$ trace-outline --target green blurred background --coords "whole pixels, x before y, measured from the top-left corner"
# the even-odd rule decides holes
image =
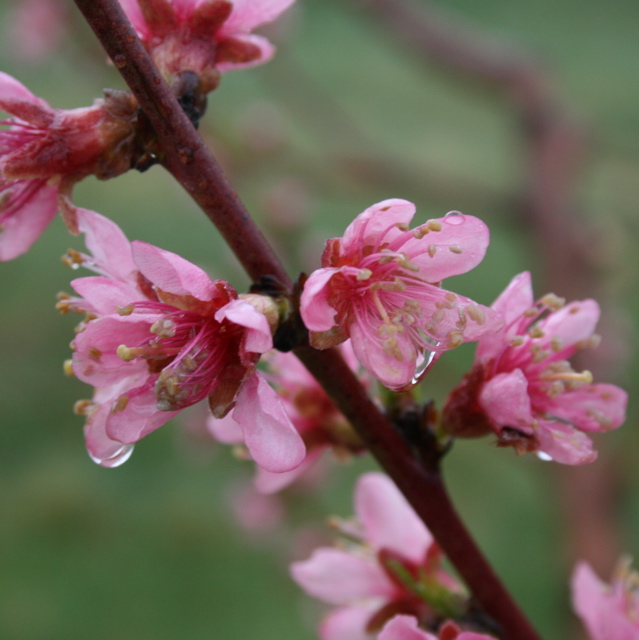
[[[140,442],[130,462],[112,471],[92,464],[84,449],[81,418],[71,414],[74,401],[90,396],[89,388],[61,373],[77,317],[60,317],[54,308],[56,292],[68,290],[72,273],[58,260],[68,247],[82,248],[57,219],[28,255],[1,266],[0,347],[0,640],[223,639],[313,639],[322,608],[301,593],[288,577],[287,561],[307,555],[315,542],[329,539],[322,524],[329,514],[350,515],[352,486],[357,473],[375,466],[367,458],[331,468],[316,490],[294,490],[281,497],[288,510],[279,525],[252,534],[237,524],[237,493],[253,471],[203,435],[198,414],[163,428]],[[226,74],[219,90],[211,96],[202,131],[244,201],[284,255],[292,274],[317,267],[324,238],[340,235],[352,218],[372,203],[393,196],[414,200],[421,220],[456,208],[485,219],[493,237],[487,259],[473,272],[447,285],[488,305],[514,274],[526,269],[543,274],[544,258],[512,206],[526,181],[525,141],[512,105],[498,95],[413,57],[384,26],[347,1],[298,0],[297,6],[266,31],[280,49],[269,66]],[[442,0],[435,5],[465,26],[532,52],[553,81],[556,95],[586,126],[591,140],[575,198],[585,222],[598,228],[592,250],[602,252],[606,291],[626,309],[617,381],[633,395],[637,370],[632,330],[637,320],[637,204],[639,197],[639,5],[633,2],[472,0]],[[569,609],[568,581],[575,545],[566,532],[565,474],[538,460],[497,449],[487,440],[457,444],[445,463],[451,491],[480,544],[546,638],[566,637],[573,622]],[[176,252],[244,290],[250,285],[206,218],[159,166],[142,175],[132,172],[106,184],[88,178],[75,189],[75,203],[112,217],[133,240],[139,238]],[[58,47],[44,58],[26,63],[8,32],[16,29],[12,2],[0,0],[2,39],[0,66],[57,108],[89,105],[104,87],[124,87],[69,1]],[[624,428],[597,440],[603,463],[615,470],[614,501],[607,515],[619,537],[609,543],[616,552],[639,552],[639,478],[634,405]],[[472,362],[472,345],[445,356],[425,383],[423,393],[441,401]]]

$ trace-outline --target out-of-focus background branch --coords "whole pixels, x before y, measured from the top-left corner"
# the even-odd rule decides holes
[[[227,74],[210,102],[201,128],[239,193],[285,256],[290,273],[317,268],[324,239],[338,235],[356,214],[381,198],[402,197],[415,201],[422,219],[457,209],[482,217],[492,230],[488,257],[476,271],[446,284],[488,305],[516,272],[531,269],[538,294],[551,290],[568,298],[595,297],[602,303],[604,343],[582,363],[600,378],[620,383],[632,394],[629,421],[620,431],[596,439],[602,462],[583,469],[562,469],[491,446],[489,440],[456,443],[445,468],[460,509],[491,559],[545,637],[562,637],[571,627],[566,581],[575,555],[586,555],[603,574],[621,550],[636,554],[639,517],[636,416],[632,402],[637,364],[631,352],[638,314],[636,253],[639,152],[639,60],[636,30],[639,8],[629,3],[606,6],[594,0],[516,3],[499,0],[410,1],[420,17],[409,24],[425,37],[419,47],[398,31],[403,2],[302,0],[268,31],[280,51],[265,67]],[[0,474],[0,637],[21,640],[105,640],[128,635],[139,638],[314,638],[318,609],[288,580],[285,561],[325,536],[320,523],[327,514],[350,515],[351,478],[371,464],[365,459],[334,469],[320,481],[321,491],[296,489],[282,498],[292,511],[278,519],[279,504],[251,502],[244,487],[251,470],[206,438],[200,416],[165,427],[139,444],[130,462],[115,471],[96,467],[85,454],[79,418],[71,414],[73,402],[91,391],[60,373],[76,318],[60,318],[53,309],[56,294],[75,275],[57,260],[68,246],[81,247],[57,222],[26,256],[2,266]],[[0,24],[14,35],[1,39],[0,67],[58,108],[89,104],[104,87],[123,88],[81,20],[64,2],[0,0]],[[76,202],[114,218],[128,234],[177,252],[244,290],[249,284],[209,223],[159,166],[142,175],[131,173],[106,184],[90,179],[78,185]],[[423,386],[423,395],[441,400],[469,366],[474,348],[468,345],[444,357]],[[237,535],[238,519],[261,533]],[[48,42],[51,48],[38,55],[35,46]],[[392,16],[378,13],[393,4]]]

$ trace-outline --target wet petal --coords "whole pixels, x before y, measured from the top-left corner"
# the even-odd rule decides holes
[[[271,332],[268,322],[265,316],[252,305],[244,300],[233,300],[217,311],[214,317],[217,322],[221,323],[225,319],[233,323],[246,328],[242,347],[247,351],[253,353],[264,353],[273,348],[273,344]]]
[[[322,332],[329,331],[335,324],[335,311],[328,302],[330,291],[330,280],[339,270],[332,268],[323,268],[313,272],[305,283],[301,298],[300,311],[304,322],[309,331]]]
[[[571,345],[588,338],[593,334],[600,315],[599,305],[593,300],[589,299],[571,303],[549,316],[539,324],[548,338],[555,337],[561,339],[566,346]]]
[[[593,462],[598,455],[592,448],[593,444],[588,436],[570,425],[557,421],[540,420],[538,430],[534,433],[539,443],[539,450],[549,456],[553,461],[565,464],[576,465]]]
[[[103,315],[109,315],[117,313],[117,307],[125,307],[141,297],[137,291],[127,284],[104,276],[90,276],[73,280],[71,286],[89,305],[81,307],[87,311],[91,311]]]

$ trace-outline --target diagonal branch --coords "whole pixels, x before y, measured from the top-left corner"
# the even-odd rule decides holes
[[[257,282],[263,274],[274,276],[287,286],[292,284],[287,274],[247,212],[150,59],[116,0],[74,0],[129,86],[154,129],[166,156],[165,165],[196,201],[221,232],[251,277]],[[447,494],[438,468],[425,468],[416,460],[407,444],[371,400],[351,370],[335,351],[322,352],[306,347],[298,347],[295,352],[350,421],[371,452],[395,482],[424,521],[486,612],[496,620],[508,640],[541,640],[499,580],[465,528]]]

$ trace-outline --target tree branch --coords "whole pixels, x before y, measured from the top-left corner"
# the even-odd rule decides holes
[[[74,0],[134,94],[154,129],[166,155],[166,166],[196,201],[221,232],[251,277],[257,282],[262,275],[273,275],[289,287],[291,282],[280,263],[247,212],[150,59],[116,0]],[[407,444],[371,400],[353,373],[335,351],[320,352],[309,347],[298,347],[295,352],[349,420],[369,449],[394,481],[429,528],[484,610],[498,622],[508,640],[540,640],[538,636],[498,579],[470,536],[451,504],[438,469],[427,469],[418,463]]]

